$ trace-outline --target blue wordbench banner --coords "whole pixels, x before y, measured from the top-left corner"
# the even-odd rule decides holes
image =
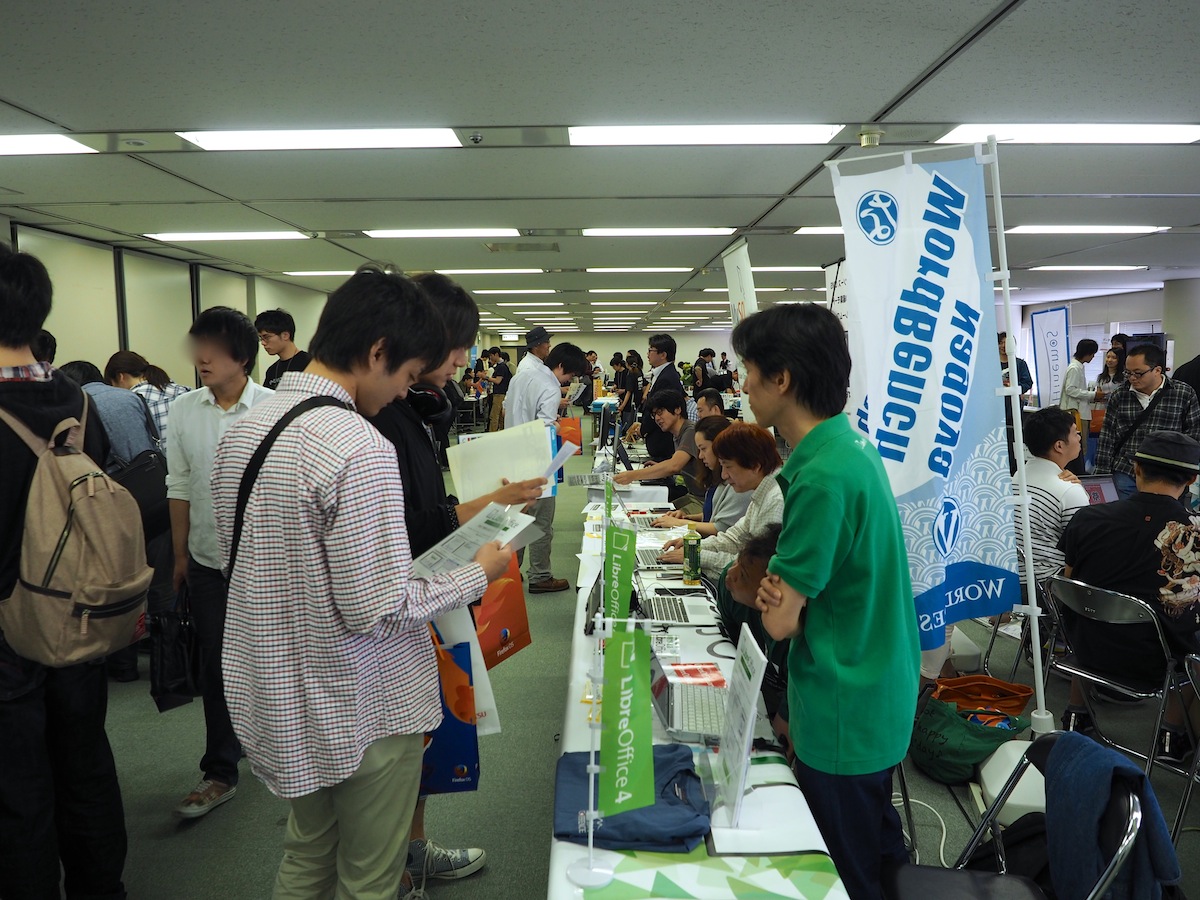
[[[844,234],[850,291],[835,310],[845,323],[856,370],[847,414],[879,449],[895,495],[908,551],[922,650],[944,644],[946,625],[966,618],[1000,613],[1021,602],[1003,399],[996,392],[1001,383],[982,157],[977,148],[966,148],[967,156],[947,159],[948,147],[921,159],[922,153],[831,165]]]

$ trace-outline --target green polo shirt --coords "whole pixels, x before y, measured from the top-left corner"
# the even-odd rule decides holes
[[[792,640],[788,658],[789,728],[797,757],[812,769],[836,775],[870,774],[890,768],[906,755],[912,733],[920,663],[918,629],[902,528],[890,485],[877,450],[863,434],[853,430],[846,415],[838,415],[819,424],[796,446],[778,478],[785,497],[782,534],[768,569],[808,599],[801,634]]]

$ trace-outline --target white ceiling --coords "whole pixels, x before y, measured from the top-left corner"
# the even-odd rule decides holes
[[[845,144],[863,123],[882,122],[886,144],[920,145],[963,121],[1200,122],[1193,39],[1200,30],[1200,5],[1158,0],[1008,0],[994,4],[953,0],[760,0],[752,5],[683,0],[544,3],[364,0],[347,6],[304,0],[283,5],[219,0],[191,6],[117,2],[88,17],[66,0],[46,0],[5,11],[7,81],[0,89],[0,132],[149,133],[199,129],[442,126],[484,130],[483,145],[441,150],[170,152],[150,133],[150,150],[81,156],[0,158],[0,215],[85,237],[331,290],[340,278],[289,278],[284,270],[351,269],[367,259],[386,259],[408,269],[543,267],[545,275],[462,276],[468,289],[554,289],[562,293],[527,299],[561,301],[586,331],[599,308],[588,288],[668,288],[672,293],[633,297],[662,303],[641,325],[692,300],[720,300],[700,289],[724,285],[718,257],[733,238],[584,238],[576,230],[589,226],[731,226],[748,236],[755,266],[819,266],[843,255],[840,237],[790,235],[796,227],[838,222],[824,159],[862,154]],[[1146,224],[1172,226],[1171,232],[1139,237],[1011,236],[1007,244],[1021,303],[1157,288],[1167,279],[1200,277],[1200,145],[1180,146],[1009,146],[1000,153],[1007,224]],[[577,148],[561,146],[566,124],[829,122],[849,124],[839,147]],[[147,232],[298,229],[309,232],[394,228],[503,226],[533,232],[515,243],[554,243],[555,251],[492,252],[479,240],[372,240],[359,235],[290,242],[232,242],[163,247],[140,236]],[[1150,265],[1149,271],[1106,273],[1030,272],[1032,265]],[[595,266],[682,266],[688,275],[606,275],[581,272]],[[818,288],[821,273],[762,274],[758,286]],[[482,295],[483,309],[497,311],[522,297]],[[504,314],[521,327],[538,317]]]

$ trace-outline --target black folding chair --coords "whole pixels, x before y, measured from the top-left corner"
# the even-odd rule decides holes
[[[953,868],[918,865],[899,866],[884,873],[884,894],[891,900],[979,900],[1045,900],[1045,895],[1031,879],[1007,873],[1002,833],[997,823],[997,817],[1030,764],[1045,774],[1050,752],[1059,735],[1056,731],[1031,743],[1017,766],[983,817]],[[1138,796],[1126,779],[1116,778],[1113,782],[1109,802],[1101,821],[1099,841],[1101,852],[1109,862],[1087,895],[1090,900],[1102,898],[1131,854],[1142,822],[1142,812]],[[989,831],[994,835],[998,873],[964,868]]]
[[[1200,767],[1200,751],[1194,751],[1192,763],[1188,773],[1188,778],[1172,830],[1172,838],[1177,846],[1183,828],[1183,824]],[[1190,654],[1184,659],[1184,669],[1194,692],[1200,697],[1200,655]]]
[[[1162,727],[1169,692],[1187,682],[1180,661],[1168,644],[1160,620],[1148,603],[1135,597],[1101,589],[1061,576],[1055,576],[1047,581],[1047,592],[1053,602],[1083,618],[1115,628],[1137,625],[1153,625],[1163,657],[1164,675],[1159,683],[1124,678],[1082,663],[1076,654],[1060,659],[1052,658],[1050,664],[1054,669],[1079,678],[1089,683],[1134,699],[1159,699],[1158,708],[1148,753],[1118,744],[1102,733],[1090,691],[1083,691],[1085,705],[1095,727],[1097,737],[1102,743],[1145,762],[1145,771],[1149,775],[1156,761],[1158,734]],[[1159,761],[1160,766],[1181,775],[1186,773],[1180,768]]]

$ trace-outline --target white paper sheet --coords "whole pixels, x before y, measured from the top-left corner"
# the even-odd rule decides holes
[[[490,502],[482,511],[413,561],[413,575],[417,578],[427,579],[451,572],[470,564],[481,547],[491,541],[498,541],[503,545],[512,545],[514,550],[522,548],[543,533],[534,524],[534,517]]]
[[[447,454],[456,495],[461,502],[467,502],[502,488],[504,478],[512,482],[544,477],[553,459],[545,422],[534,421],[479,436],[471,440],[462,442],[448,448]]]

